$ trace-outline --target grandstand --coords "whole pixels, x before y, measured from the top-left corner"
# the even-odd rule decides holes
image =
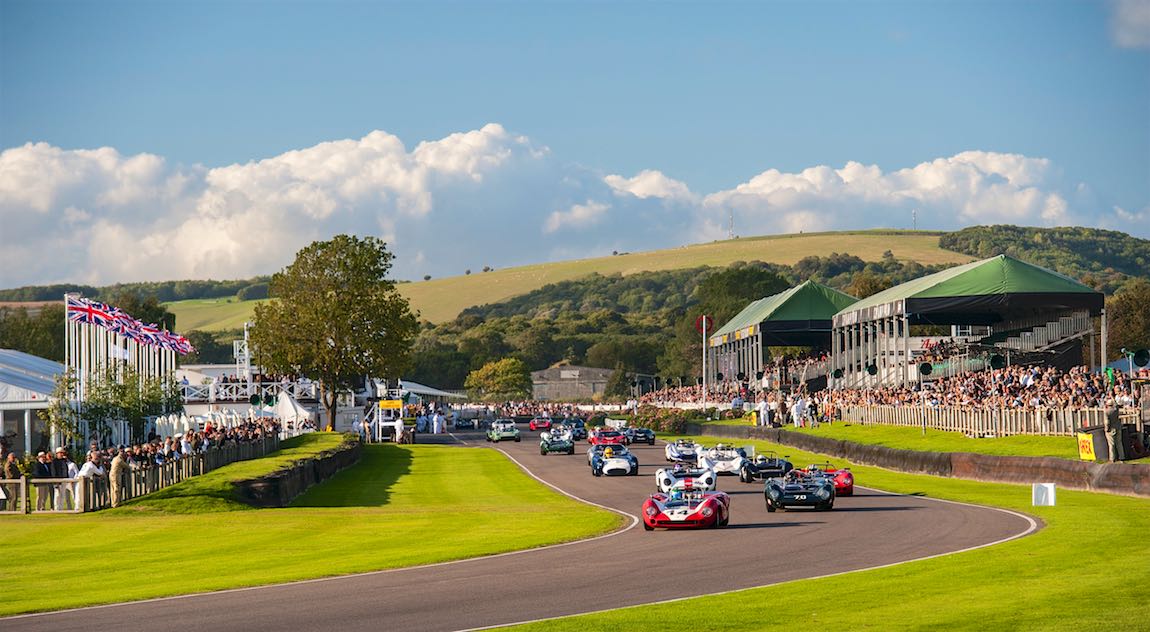
[[[951,375],[1020,358],[1050,364],[1082,364],[1084,342],[1088,342],[1089,365],[1097,367],[1094,356],[1095,338],[1094,317],[1101,317],[1102,349],[1107,343],[1103,294],[1060,274],[1003,254],[916,279],[863,299],[834,315],[831,339],[831,388],[859,388],[910,384],[921,378],[918,363],[926,351],[922,336],[914,336],[914,328],[926,325],[951,326],[952,336],[945,339],[957,352],[945,363]]]

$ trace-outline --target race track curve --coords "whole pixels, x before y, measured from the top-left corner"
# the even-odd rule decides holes
[[[153,632],[188,629],[260,631],[305,630],[460,630],[547,618],[726,591],[879,566],[967,549],[1019,536],[1036,528],[1031,519],[1004,511],[856,488],[856,496],[839,498],[832,512],[797,511],[768,514],[763,504],[761,483],[748,484],[723,476],[719,488],[732,494],[731,525],[718,530],[645,532],[639,525],[607,537],[547,548],[431,566],[0,619],[0,628],[8,632],[114,629],[130,621]],[[662,445],[632,447],[642,464],[639,477],[592,477],[580,442],[577,454],[540,456],[536,436],[523,428],[523,441],[499,446],[537,477],[577,497],[634,515],[654,486],[653,472],[664,465]],[[482,434],[459,435],[482,446]]]

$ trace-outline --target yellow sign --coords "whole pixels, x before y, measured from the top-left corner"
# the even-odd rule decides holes
[[[1094,449],[1094,444],[1092,435],[1087,433],[1078,433],[1076,434],[1080,459],[1092,461],[1096,460],[1096,455]]]
[[[397,410],[401,410],[403,405],[402,400],[381,400],[378,402],[380,410],[392,409]]]

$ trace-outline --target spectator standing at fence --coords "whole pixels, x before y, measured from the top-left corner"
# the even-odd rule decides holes
[[[14,452],[9,451],[4,462],[1,478],[13,480],[19,480],[23,476]],[[0,500],[0,509],[6,509],[9,502],[13,504],[13,509],[23,510],[15,506],[18,500],[18,488],[16,483],[10,483],[5,486],[5,494],[8,500]]]
[[[53,508],[53,486],[50,484],[36,483],[35,488],[37,498],[36,503],[36,507],[37,511],[50,510]],[[41,451],[37,455],[36,463],[33,465],[32,479],[41,479],[52,478],[53,474],[51,464],[51,457],[45,452]]]
[[[103,478],[105,475],[105,471],[101,465],[101,455],[99,451],[90,451],[86,462],[81,468],[77,476],[77,479],[83,478],[87,480],[89,487],[95,478]],[[76,488],[76,496],[75,507],[82,507],[80,498],[79,497],[81,486],[78,482]]]
[[[61,446],[56,449],[56,457],[52,462],[53,478],[61,478],[74,479],[78,473],[78,468],[68,455],[66,447]],[[74,508],[74,495],[72,490],[73,482],[56,484],[55,503],[56,508],[61,510]]]
[[[111,506],[114,508],[119,506],[122,502],[125,483],[125,478],[129,470],[125,451],[118,451],[116,455],[112,460],[109,475],[111,494]]]
[[[1124,447],[1122,444],[1122,426],[1118,409],[1114,401],[1108,398],[1105,403],[1105,426],[1107,443],[1111,462],[1115,462],[1124,460]]]

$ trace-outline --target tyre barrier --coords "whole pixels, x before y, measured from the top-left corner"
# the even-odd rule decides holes
[[[846,459],[852,462],[903,472],[990,482],[1012,483],[1029,485],[1036,482],[1053,483],[1065,489],[1150,497],[1150,464],[1120,463],[1099,463],[1050,457],[999,456],[957,452],[929,452],[897,449],[787,431],[783,429],[741,426],[729,426],[687,423],[686,434],[736,439],[759,439],[804,450]]]
[[[340,471],[358,462],[362,455],[363,445],[357,436],[349,435],[347,440],[335,449],[319,453],[313,458],[300,460],[285,468],[261,477],[234,483],[236,496],[241,502],[260,508],[285,507],[295,498],[312,486],[330,478]]]

